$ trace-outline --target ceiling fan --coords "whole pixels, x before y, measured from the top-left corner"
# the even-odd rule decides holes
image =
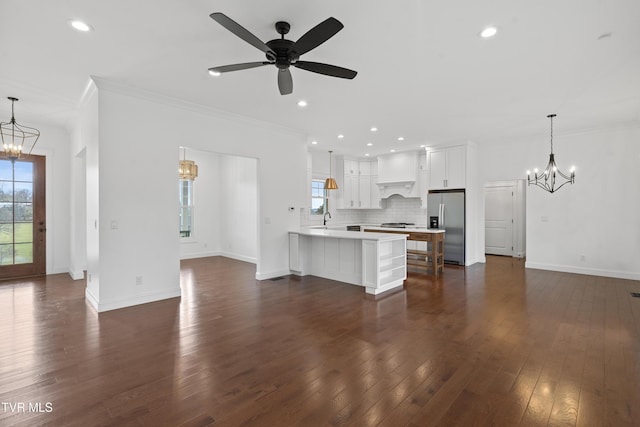
[[[312,28],[295,42],[285,39],[284,35],[290,31],[290,23],[280,21],[275,24],[276,31],[281,35],[281,39],[275,39],[265,43],[243,27],[222,13],[217,12],[210,15],[212,19],[243,40],[252,45],[266,54],[266,61],[235,64],[209,68],[210,73],[222,73],[241,70],[269,65],[275,65],[278,69],[278,85],[281,95],[291,94],[293,90],[293,83],[290,70],[290,66],[329,76],[348,79],[352,79],[357,75],[356,71],[328,64],[308,61],[300,61],[299,57],[320,45],[333,36],[344,27],[342,23],[333,17],[329,18]]]

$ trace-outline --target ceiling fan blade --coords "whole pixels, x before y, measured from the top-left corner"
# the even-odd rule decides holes
[[[241,70],[253,68],[271,64],[272,63],[265,61],[260,62],[255,62],[245,63],[233,64],[224,66],[214,67],[208,69],[209,71],[214,72],[222,73]]]
[[[309,71],[317,73],[334,77],[349,79],[353,79],[357,74],[357,72],[352,70],[332,65],[321,63],[306,61],[298,61],[292,64],[293,66]]]
[[[295,51],[299,56],[315,48],[323,43],[333,36],[344,27],[342,23],[333,17],[332,16],[311,29],[298,39],[290,49],[290,51]]]
[[[267,54],[272,55],[274,59],[276,55],[274,51],[258,38],[250,32],[233,20],[222,13],[217,12],[210,14],[210,17],[231,32],[246,42],[252,45]]]
[[[278,85],[281,96],[282,95],[292,94],[293,87],[292,76],[289,69],[288,68],[284,69],[278,69]]]

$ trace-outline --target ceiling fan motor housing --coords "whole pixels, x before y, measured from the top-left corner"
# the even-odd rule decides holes
[[[277,68],[282,69],[286,69],[290,67],[291,63],[293,63],[298,60],[298,55],[294,52],[289,51],[290,47],[295,43],[293,41],[285,39],[276,39],[266,42],[266,45],[273,50],[276,54],[275,59],[271,59],[267,53],[267,58],[271,61],[275,60],[275,64]]]

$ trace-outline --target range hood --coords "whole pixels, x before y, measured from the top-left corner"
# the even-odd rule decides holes
[[[378,170],[379,178],[377,184],[379,188],[381,198],[384,199],[394,195],[399,195],[406,198],[415,197],[419,197],[419,192],[417,183],[419,159],[417,151],[404,152],[391,154],[378,157]]]
[[[398,195],[407,198],[419,198],[418,190],[418,186],[416,181],[407,181],[405,182],[381,183],[377,184],[379,188],[380,198],[385,199],[390,197],[394,195]]]

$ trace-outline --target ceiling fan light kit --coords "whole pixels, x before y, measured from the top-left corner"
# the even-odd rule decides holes
[[[260,67],[267,65],[274,65],[278,68],[277,83],[281,95],[291,94],[293,90],[293,82],[290,70],[291,66],[323,75],[347,79],[352,79],[357,75],[356,71],[328,64],[299,60],[300,56],[317,47],[332,37],[343,28],[343,24],[335,18],[331,17],[312,28],[295,42],[284,38],[290,29],[290,24],[283,21],[276,22],[275,29],[281,37],[265,43],[236,22],[222,13],[211,13],[210,17],[235,35],[263,52],[266,57],[266,61],[234,64],[209,68],[210,74],[223,73]]]

